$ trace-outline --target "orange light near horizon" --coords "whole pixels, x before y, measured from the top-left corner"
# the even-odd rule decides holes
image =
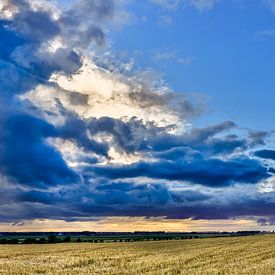
[[[274,226],[265,226],[265,227],[258,225],[256,221],[251,219],[219,220],[198,220],[184,219],[182,220],[178,219],[152,218],[138,217],[140,218],[126,217],[109,217],[93,221],[79,221],[69,222],[62,220],[41,220],[39,219],[17,223],[0,223],[0,231],[5,232],[26,232],[30,231],[34,232],[55,232],[66,231],[70,232],[77,231],[117,232],[149,231],[191,232],[192,231],[228,231],[251,230],[274,230]]]

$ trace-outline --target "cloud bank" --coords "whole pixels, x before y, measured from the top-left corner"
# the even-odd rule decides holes
[[[175,92],[147,72],[134,72],[129,64],[124,64],[104,57],[102,53],[106,44],[106,33],[112,30],[111,25],[115,24],[118,8],[115,1],[78,0],[63,8],[57,7],[50,1],[9,0],[0,2],[0,158],[0,221],[5,222],[17,222],[21,220],[46,219],[73,221],[83,221],[98,217],[166,217],[172,219],[225,219],[241,217],[253,217],[263,224],[274,220],[275,200],[273,189],[274,177],[274,150],[266,148],[266,140],[271,133],[240,129],[232,120],[200,128],[193,128],[192,119],[203,112],[203,102],[194,96]],[[211,8],[214,1],[190,1],[199,9]],[[153,1],[171,8],[179,2]]]

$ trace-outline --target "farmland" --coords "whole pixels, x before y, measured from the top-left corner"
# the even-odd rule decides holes
[[[275,235],[259,235],[255,236],[216,238],[190,239],[179,240],[134,242],[88,243],[71,243],[16,245],[0,245],[0,274],[243,274],[275,274]]]

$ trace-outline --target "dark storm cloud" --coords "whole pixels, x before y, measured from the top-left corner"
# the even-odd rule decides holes
[[[83,185],[52,192],[30,191],[23,190],[15,192],[16,195],[1,205],[0,212],[0,217],[2,221],[14,221],[24,219],[44,218],[51,219],[63,219],[68,221],[79,220],[83,220],[96,217],[111,216],[131,216],[142,217],[140,216],[153,217],[164,216],[171,219],[184,219],[188,218],[197,219],[224,219],[256,216],[265,218],[259,218],[260,223],[270,223],[274,217],[275,205],[272,197],[261,194],[256,198],[244,197],[240,201],[239,199],[221,202],[215,199],[215,196],[210,196],[199,192],[189,191],[174,192],[168,189],[162,184],[141,184],[137,185],[126,182],[119,182],[108,184],[102,184],[103,188],[92,188],[91,186]]]
[[[39,116],[39,110],[34,114],[23,108],[27,107],[20,105],[15,95],[25,93],[39,84],[48,83],[49,76],[55,71],[73,73],[82,65],[81,56],[73,48],[77,45],[83,49],[87,47],[93,40],[97,43],[102,44],[104,40],[104,34],[100,24],[104,19],[112,16],[114,6],[112,1],[77,1],[73,9],[66,12],[58,19],[53,18],[51,10],[43,9],[33,9],[28,1],[22,0],[10,0],[2,9],[6,10],[16,8],[17,12],[10,18],[0,20],[0,105],[1,109],[0,132],[0,170],[12,180],[24,185],[45,188],[49,186],[66,184],[79,181],[79,176],[67,166],[60,153],[54,148],[47,144],[46,139],[50,137],[58,137],[76,140],[76,143],[88,150],[106,155],[106,145],[100,145],[89,139],[85,133],[85,123],[80,120],[72,120],[61,128],[57,129]],[[58,48],[54,53],[47,52],[42,46],[58,35],[68,36],[70,32],[73,36],[71,42],[66,46]],[[80,31],[80,24],[86,18],[85,34]],[[82,40],[84,35],[86,40]]]
[[[266,167],[262,166],[261,163],[255,160],[243,157],[244,158],[237,158],[226,161],[218,159],[199,160],[187,161],[180,158],[172,162],[168,161],[152,162],[141,162],[131,165],[104,167],[100,167],[100,166],[93,168],[93,172],[98,176],[114,179],[144,177],[155,179],[160,179],[186,181],[212,187],[217,187],[228,186],[237,183],[257,183],[269,177],[269,175]]]
[[[25,41],[30,43],[34,43],[34,44],[43,42],[52,38],[60,33],[60,29],[58,25],[48,12],[44,11],[36,11],[32,10],[27,2],[23,1],[13,1],[22,3],[18,3],[19,11],[11,22],[7,22],[7,27],[12,30],[19,32]]]
[[[8,5],[14,5],[18,10],[12,18],[0,21],[0,30],[1,38],[4,37],[1,44],[5,43],[1,49],[1,57],[8,61],[26,69],[39,77],[47,79],[53,71],[61,71],[70,74],[79,69],[82,64],[82,55],[81,50],[85,50],[93,42],[99,45],[104,44],[105,36],[102,26],[104,20],[112,18],[114,11],[114,4],[112,0],[102,1],[98,1],[94,0],[90,1],[85,0],[76,1],[74,6],[56,18],[52,16],[53,11],[32,9],[28,1],[22,0],[12,0]],[[61,36],[65,41],[64,46],[59,47],[55,52],[50,52],[42,48],[56,36]],[[9,45],[6,44],[9,40]]]
[[[135,132],[137,129],[137,127],[143,127],[144,131],[145,129],[141,122],[137,122],[139,125],[132,125],[132,123],[126,123],[118,119],[114,119],[109,117],[103,117],[98,119],[89,119],[87,123],[87,127],[92,136],[97,135],[95,134],[101,133],[110,134],[113,139],[113,144],[119,149],[123,151],[129,152],[133,152],[139,150],[138,145],[136,141]]]
[[[58,191],[50,192],[30,190],[31,191],[22,190],[15,192],[14,200],[25,206],[39,203],[41,212],[46,211],[52,207],[56,207],[55,213],[48,214],[52,219],[52,214],[56,217],[61,218],[57,215],[64,215],[61,210],[66,208],[67,213],[66,220],[71,219],[72,214],[78,212],[79,218],[84,217],[88,215],[103,216],[108,214],[113,216],[126,214],[133,215],[140,208],[145,210],[138,215],[155,215],[153,211],[159,211],[158,209],[173,208],[184,203],[190,203],[206,201],[211,196],[198,192],[190,191],[172,192],[168,191],[167,186],[162,184],[151,183],[145,184],[136,184],[128,182],[103,182],[97,185],[80,185],[68,188],[67,186]]]
[[[255,152],[255,156],[256,156],[260,158],[272,160],[275,160],[275,150],[260,150]]]
[[[257,220],[260,225],[263,226],[270,226],[275,225],[275,216],[270,216],[272,217],[260,218]]]
[[[26,192],[22,191],[18,194],[17,199],[18,200],[22,202],[37,203],[48,205],[55,205],[64,202],[61,197],[60,194],[56,193],[43,192],[35,190],[31,190]]]
[[[4,117],[0,118],[0,128],[1,132],[0,137],[0,171],[15,180],[21,184],[35,187],[46,188],[49,186],[64,184],[75,182],[78,180],[78,176],[71,170],[67,166],[67,165],[62,158],[60,153],[46,143],[45,139],[49,137],[57,137],[57,130],[51,125],[44,121],[24,113],[15,113],[5,118],[5,114],[1,113]]]
[[[248,138],[249,138],[250,142],[250,146],[255,147],[253,146],[261,145],[265,145],[265,142],[266,138],[271,134],[265,131],[254,131],[250,130]]]
[[[159,156],[167,154],[171,150],[176,154],[175,150],[183,150],[177,148],[187,148],[187,150],[196,151],[208,156],[230,154],[236,151],[240,152],[249,148],[250,141],[249,137],[245,138],[241,138],[236,135],[228,135],[216,137],[216,135],[220,135],[236,126],[233,122],[227,121],[220,124],[203,128],[195,128],[181,135],[169,134],[168,132],[172,126],[164,127],[158,127],[151,123],[145,123],[141,120],[134,118],[130,119],[127,123],[120,120],[107,117],[103,117],[98,119],[89,119],[87,122],[88,131],[93,135],[100,133],[105,133],[111,135],[113,138],[113,145],[120,151],[132,152],[139,151],[152,151],[152,153]]]
[[[43,140],[48,137],[58,137],[73,141],[81,148],[88,152],[96,153],[108,157],[109,146],[116,145],[124,152],[145,152],[159,160],[154,162],[140,162],[132,165],[118,166],[91,166],[82,172],[86,178],[91,172],[98,176],[112,179],[121,178],[127,178],[146,177],[154,179],[161,179],[187,181],[213,187],[228,186],[239,182],[248,183],[256,183],[269,177],[267,169],[258,161],[244,157],[225,161],[213,157],[218,149],[211,149],[211,146],[216,146],[217,142],[225,143],[228,139],[220,139],[211,137],[211,133],[215,134],[231,127],[232,123],[225,123],[204,129],[195,129],[185,136],[175,136],[166,134],[171,140],[175,139],[177,143],[167,143],[167,139],[142,138],[137,140],[136,130],[157,132],[159,129],[152,126],[149,129],[139,121],[135,120],[125,123],[119,120],[108,118],[92,119],[85,121],[67,111],[66,123],[62,126],[56,128],[41,120],[20,114],[15,118],[8,119],[14,121],[12,131],[9,123],[5,123],[4,127],[10,136],[4,139],[2,143],[10,147],[8,141],[20,145],[25,143],[30,145],[25,151],[17,147],[18,152],[23,152],[22,157],[29,165],[33,162],[34,171],[28,170],[29,176],[33,175],[33,182],[22,171],[15,168],[5,171],[25,184],[27,179],[32,186],[36,179],[36,185],[40,186],[41,181],[44,185],[48,181],[49,185],[76,181],[77,177],[68,177],[63,176],[63,180],[52,173],[55,180],[44,178],[40,179],[40,170],[44,172],[46,167],[51,171],[54,167],[57,173],[60,170],[60,178],[66,170],[61,157],[56,150],[50,148]],[[109,133],[113,138],[113,144],[99,143],[88,137],[88,132],[92,136],[100,132]],[[15,161],[15,157],[8,161],[7,157],[18,154],[16,150],[14,154],[9,151],[3,155],[3,162],[8,167]],[[51,167],[46,161],[52,152],[57,162]],[[208,147],[206,151],[204,141],[206,137],[216,142],[208,142]],[[37,153],[41,154],[40,162],[36,163],[34,158]],[[31,125],[37,129],[34,133],[27,128]],[[205,152],[211,152],[211,158],[205,158]],[[32,162],[28,160],[28,156],[33,158]],[[154,148],[157,141],[158,151]],[[90,164],[95,164],[95,158]],[[41,152],[37,151],[41,145]],[[165,145],[159,144],[161,140]],[[231,137],[229,143],[231,148]],[[222,148],[219,153],[224,152]],[[62,166],[65,170],[60,169]]]
[[[142,108],[147,108],[153,106],[157,107],[159,106],[163,106],[167,107],[175,113],[184,119],[187,119],[195,117],[203,111],[204,107],[201,101],[195,98],[189,97],[182,93],[175,94],[174,92],[167,91],[164,93],[153,93],[150,88],[145,85],[147,83],[139,83],[143,87],[138,91],[133,83],[129,83],[131,89],[128,95],[129,98],[133,104],[141,107]]]
[[[47,79],[55,68],[48,62],[47,63],[43,55],[39,56],[39,49],[42,43],[54,38],[54,37],[60,33],[60,29],[57,23],[52,18],[48,11],[36,11],[32,10],[28,2],[23,0],[15,0],[11,3],[18,8],[18,11],[11,20],[3,20],[1,26],[7,31],[6,36],[15,36],[20,43],[15,44],[11,47],[7,45],[7,39],[6,42],[5,48],[9,48],[8,53],[6,50],[6,55],[2,56],[5,60],[25,69],[34,74],[39,78],[43,78]],[[48,60],[52,58],[48,55]]]
[[[62,126],[58,128],[59,133],[59,137],[68,140],[73,140],[79,147],[83,149],[87,152],[91,152],[95,153],[99,155],[108,156],[109,145],[105,143],[101,142],[101,143],[97,142],[91,138],[89,138],[88,134],[89,130],[86,121],[71,113],[67,112],[67,118],[66,122]]]
[[[75,2],[75,5],[61,16],[59,20],[60,25],[63,27],[63,32],[66,37],[70,37],[70,45],[85,48],[89,46],[92,41],[96,41],[100,45],[104,44],[105,39],[105,35],[103,30],[99,24],[105,19],[111,18],[114,13],[114,2],[111,0],[102,1],[92,0],[80,0]]]

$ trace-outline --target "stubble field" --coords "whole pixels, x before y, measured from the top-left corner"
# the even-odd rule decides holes
[[[158,241],[123,243],[76,243],[33,245],[0,245],[0,274],[250,274],[269,274],[275,274],[275,235],[263,235],[261,236],[218,238],[214,238],[167,241]]]

